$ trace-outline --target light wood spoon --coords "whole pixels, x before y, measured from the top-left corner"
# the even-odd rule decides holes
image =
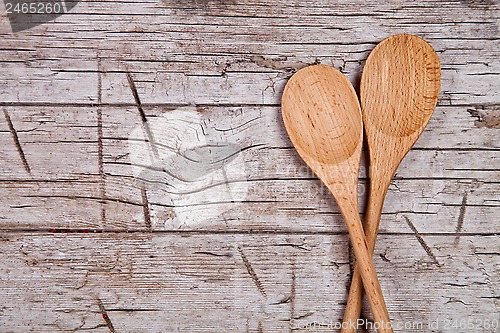
[[[403,34],[390,37],[378,44],[369,56],[364,67],[361,80],[360,93],[364,125],[369,149],[370,165],[370,191],[364,226],[366,238],[371,255],[373,254],[380,221],[383,203],[391,181],[401,161],[421,134],[429,120],[437,103],[441,79],[439,59],[432,47],[422,39],[411,35]],[[361,312],[363,296],[363,286],[358,266],[354,272],[344,318],[344,326],[349,327],[341,331],[345,333],[356,332],[348,323],[356,322]]]
[[[357,96],[351,84],[344,75],[334,68],[323,65],[317,65],[300,69],[288,82],[284,90],[282,100],[282,111],[285,127],[292,142],[301,157],[329,189],[335,198],[347,226],[357,261],[361,268],[361,273],[373,315],[379,325],[385,327],[390,326],[389,317],[371,257],[369,253],[358,211],[357,185],[363,134],[361,111]],[[392,329],[382,329],[378,332],[392,332]]]

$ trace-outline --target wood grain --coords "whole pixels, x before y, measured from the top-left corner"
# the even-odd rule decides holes
[[[208,235],[204,233],[186,235],[152,233],[101,233],[97,234],[24,232],[2,234],[0,249],[3,260],[0,283],[3,297],[1,324],[3,331],[22,331],[28,328],[38,332],[49,332],[70,330],[110,332],[99,306],[101,302],[116,332],[159,332],[192,331],[218,332],[222,327],[229,332],[256,332],[260,322],[265,332],[311,331],[312,324],[336,322],[341,320],[349,277],[349,260],[346,250],[347,238],[342,235],[310,235],[234,234]],[[427,327],[428,322],[451,320],[459,313],[466,318],[489,320],[497,318],[495,294],[499,287],[495,250],[498,246],[497,236],[462,236],[460,246],[455,247],[453,237],[428,235],[423,237],[442,267],[436,266],[424,250],[415,251],[421,247],[413,235],[379,235],[378,254],[374,257],[388,303],[394,324],[410,322],[421,323]],[[243,252],[266,293],[262,296],[246,268],[238,248]],[[404,332],[422,332],[416,325]],[[492,333],[494,329],[483,329]],[[427,315],[417,317],[422,312]]]
[[[293,332],[310,332],[312,323],[326,320],[341,321],[350,275],[346,228],[329,192],[303,163],[288,139],[280,115],[281,92],[288,78],[300,68],[319,62],[342,70],[357,89],[363,64],[374,46],[390,35],[407,32],[426,39],[438,53],[442,67],[442,89],[437,107],[425,131],[400,166],[389,189],[374,257],[393,322],[441,320],[439,332],[456,333],[457,329],[444,329],[444,320],[493,320],[499,312],[498,253],[500,183],[498,127],[494,120],[499,118],[498,4],[491,1],[423,1],[418,3],[349,1],[309,1],[292,4],[288,1],[85,1],[52,22],[12,35],[0,1],[0,231],[2,258],[0,266],[0,330],[7,332],[61,332],[66,331],[111,332],[103,313],[108,315],[116,332],[290,332],[291,317],[300,328]],[[160,188],[147,187],[152,229],[147,229],[140,183],[135,181],[128,142],[131,132],[143,124],[126,75],[132,75],[146,118],[152,124],[177,107],[193,107],[215,123],[227,140],[241,142],[246,165],[248,189],[246,201],[194,206],[191,210],[197,217],[188,225],[174,219]],[[269,297],[264,301],[234,244],[239,244]],[[367,171],[365,162],[360,168],[360,211],[366,207]],[[3,112],[7,111],[32,174],[27,173]],[[437,266],[408,224],[407,217],[441,265]],[[227,265],[226,257],[193,252],[231,253],[233,262]],[[221,218],[210,214],[216,206],[225,211]],[[432,330],[409,328],[399,332],[423,332]]]

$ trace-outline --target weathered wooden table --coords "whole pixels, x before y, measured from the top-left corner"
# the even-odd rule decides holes
[[[414,33],[426,39],[438,52],[442,65],[442,91],[437,108],[425,132],[401,165],[388,193],[374,258],[396,332],[499,332],[500,137],[498,4],[494,1],[448,1],[367,3],[363,1],[148,1],[84,1],[57,19],[13,34],[4,7],[0,7],[0,101],[2,112],[0,116],[0,332],[338,332],[353,265],[346,230],[333,199],[297,155],[285,133],[280,114],[280,96],[286,80],[298,69],[313,63],[330,64],[346,74],[357,88],[364,61],[377,42],[395,33]],[[360,174],[361,208],[367,199],[366,162]],[[367,307],[362,317],[371,318]]]

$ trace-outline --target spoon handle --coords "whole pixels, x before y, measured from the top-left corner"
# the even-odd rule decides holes
[[[364,230],[369,253],[372,258],[374,250],[380,222],[383,204],[388,188],[389,184],[385,182],[376,181],[370,180],[370,193],[365,218]],[[341,333],[355,333],[357,320],[359,319],[362,307],[364,291],[363,282],[360,273],[360,268],[358,263],[356,263],[352,280],[350,290],[343,321],[342,329]]]
[[[357,208],[357,203],[351,204],[346,201],[339,205],[350,236],[351,241],[356,258],[358,269],[357,269],[361,290],[364,284],[372,314],[378,326],[378,333],[393,333],[390,322],[389,316],[372,259],[373,248],[369,248],[364,232]],[[372,239],[372,244],[374,243]]]

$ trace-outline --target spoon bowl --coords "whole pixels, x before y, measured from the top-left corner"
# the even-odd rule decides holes
[[[287,84],[284,92],[283,107],[283,117],[288,133],[301,134],[290,136],[292,142],[303,159],[308,163],[334,164],[342,162],[351,157],[360,146],[362,138],[362,121],[357,98],[351,85],[346,86],[346,80],[344,76],[339,74],[332,68],[322,65],[308,67],[297,72]],[[348,113],[350,117],[343,117]],[[330,144],[336,142],[335,147]]]
[[[411,147],[425,127],[431,116],[435,107],[440,87],[440,64],[436,53],[428,43],[416,36],[404,34],[390,37],[377,45],[370,55],[364,67],[360,88],[361,102],[367,135],[373,139],[378,131],[390,136],[405,138],[405,149],[411,142]]]

